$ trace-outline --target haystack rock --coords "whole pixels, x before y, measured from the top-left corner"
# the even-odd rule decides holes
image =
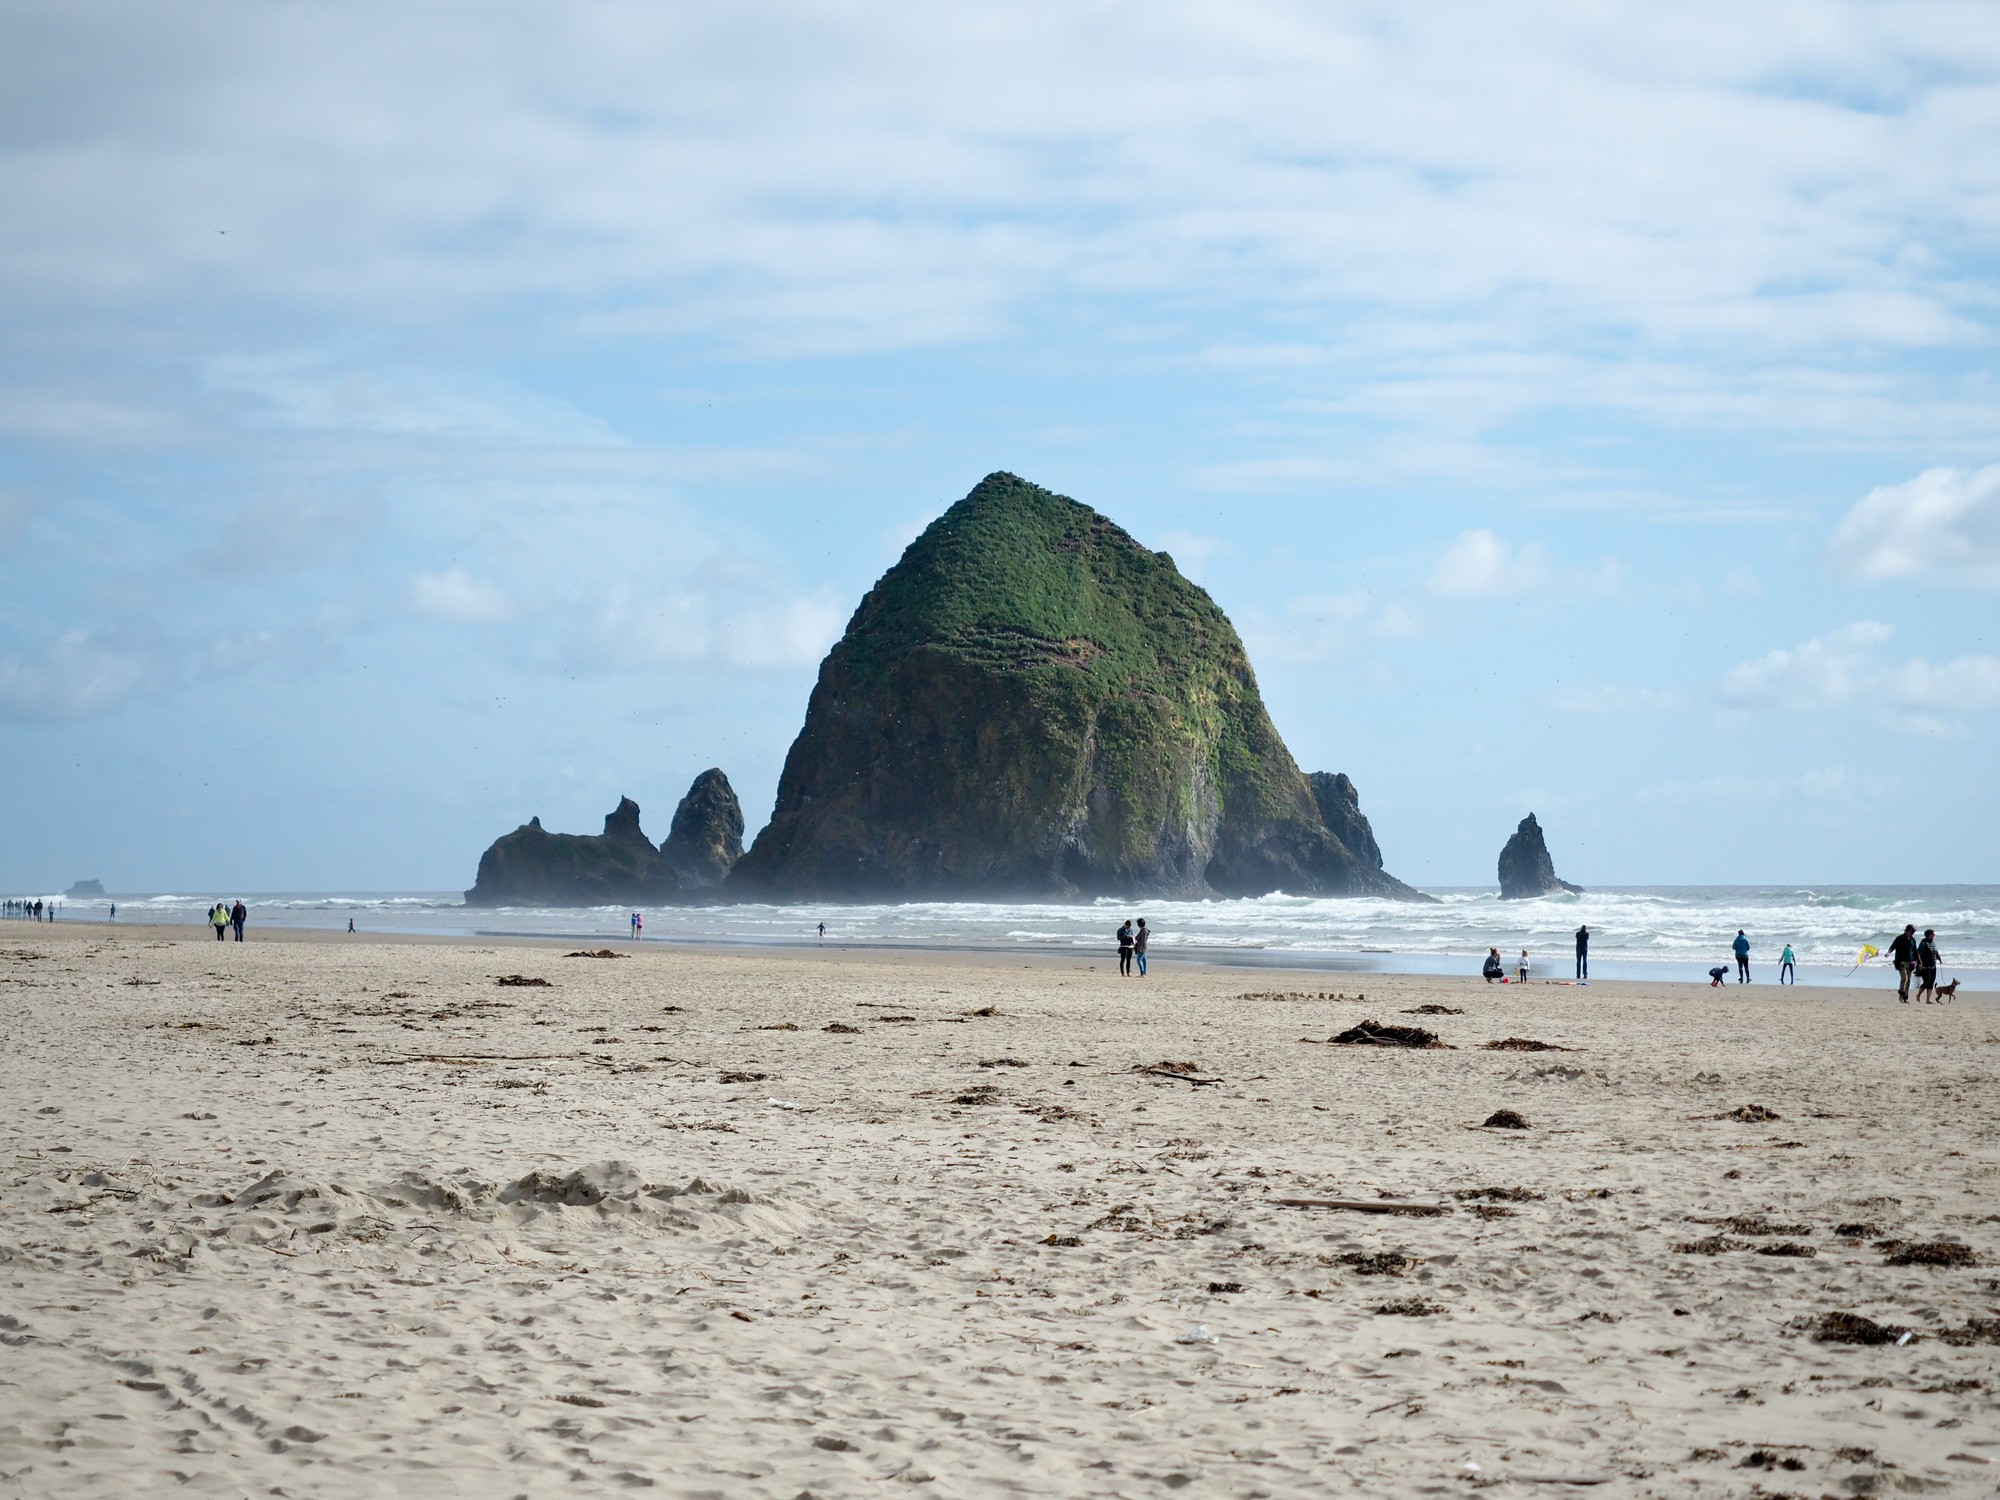
[[[1368,894],[1426,899],[1381,870],[1379,852],[1332,829],[1266,712],[1242,643],[1227,618],[1174,564],[1086,506],[1005,473],[994,473],[928,527],[867,595],[825,660],[782,774],[774,815],[728,878],[732,895],[753,898],[888,899],[1134,895]]]
[[[739,802],[721,770],[712,769],[699,775],[677,808],[668,839],[656,849],[641,829],[639,805],[623,797],[598,836],[552,833],[543,828],[538,817],[494,842],[481,857],[474,887],[465,893],[466,904],[572,906],[712,899],[741,851],[742,819]]]
[[[1501,899],[1525,899],[1567,892],[1580,894],[1582,889],[1557,877],[1542,831],[1532,811],[1520,824],[1501,851],[1497,865]]]

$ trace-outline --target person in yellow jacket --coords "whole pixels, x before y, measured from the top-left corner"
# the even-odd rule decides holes
[[[219,902],[210,911],[209,918],[218,941],[224,941],[229,923],[229,907]]]

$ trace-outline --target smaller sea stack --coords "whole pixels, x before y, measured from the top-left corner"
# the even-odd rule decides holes
[[[1581,893],[1582,889],[1557,877],[1539,822],[1531,811],[1521,822],[1500,853],[1497,865],[1501,899],[1528,899],[1562,893]]]

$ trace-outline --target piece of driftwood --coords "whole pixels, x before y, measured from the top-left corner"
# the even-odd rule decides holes
[[[1369,1213],[1414,1216],[1442,1216],[1454,1211],[1448,1206],[1386,1200],[1368,1200],[1285,1198],[1269,1200],[1277,1206],[1304,1208],[1318,1208]]]
[[[1217,1084],[1223,1081],[1220,1077],[1205,1078],[1158,1068],[1143,1068],[1137,1071],[1149,1076],[1157,1076],[1187,1083],[1196,1087]]]

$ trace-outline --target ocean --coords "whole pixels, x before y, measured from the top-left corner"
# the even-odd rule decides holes
[[[645,942],[811,945],[823,920],[829,944],[1104,953],[1123,917],[1144,915],[1154,931],[1153,960],[1315,968],[1344,972],[1476,972],[1488,946],[1497,946],[1511,969],[1521,949],[1528,948],[1534,977],[1569,978],[1576,927],[1591,927],[1591,973],[1600,978],[1704,979],[1710,966],[1731,963],[1730,942],[1741,927],[1753,941],[1753,979],[1776,981],[1779,950],[1789,941],[1798,956],[1802,984],[1870,983],[1851,972],[1864,942],[1883,949],[1906,922],[1937,928],[1946,977],[1961,976],[1967,989],[2000,990],[2000,886],[1759,886],[1596,888],[1585,894],[1503,903],[1491,889],[1433,889],[1438,904],[1283,896],[1211,901],[1101,900],[1083,903],[929,902],[857,905],[732,905],[644,908]],[[457,893],[230,893],[250,906],[252,924],[342,930],[351,916],[360,931],[448,935],[537,935],[584,941],[629,940],[629,908],[466,907]],[[117,895],[65,904],[71,917],[101,917],[109,900],[118,902],[121,920],[199,923],[217,895]],[[1879,957],[1866,966],[1877,984],[1888,971]]]

